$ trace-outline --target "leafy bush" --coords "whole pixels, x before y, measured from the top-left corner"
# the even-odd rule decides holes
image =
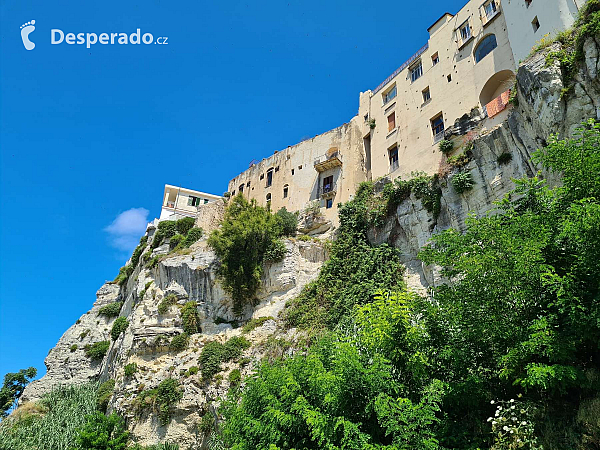
[[[115,380],[110,379],[99,385],[97,393],[97,406],[98,410],[102,412],[106,412],[107,407],[111,397],[112,397],[115,385]]]
[[[104,306],[99,309],[97,315],[102,315],[108,318],[110,318],[118,316],[122,307],[123,303],[124,302],[113,302]]]
[[[59,387],[44,395],[36,405],[38,413],[34,414],[14,414],[0,422],[0,448],[8,450],[38,450],[71,449],[75,443],[78,431],[86,422],[86,415],[94,413],[96,406],[96,386],[91,384],[84,384]]]
[[[181,310],[182,326],[186,334],[191,335],[201,332],[199,323],[199,319],[196,302],[190,301],[185,303]]]
[[[121,267],[117,276],[113,281],[113,282],[119,284],[117,285],[121,286],[126,283],[129,277],[133,272],[134,271],[134,267],[130,265],[126,265],[128,266]]]
[[[114,413],[108,416],[98,412],[86,416],[86,424],[80,429],[76,440],[77,444],[77,449],[86,450],[125,450],[127,447],[128,434],[123,419]]]
[[[239,369],[233,369],[230,373],[228,377],[228,380],[231,386],[239,386],[241,382],[241,373]]]
[[[130,377],[138,371],[138,367],[136,363],[131,363],[124,366],[124,373],[126,377]]]
[[[271,246],[264,252],[263,258],[264,262],[273,263],[283,260],[287,251],[285,245],[282,241],[277,239],[273,241]]]
[[[72,344],[74,345],[71,345],[70,349],[71,353],[75,352],[78,348],[78,345],[76,344]]]
[[[244,350],[250,347],[250,343],[243,337],[233,337],[224,344],[217,341],[208,342],[202,349],[198,362],[201,367],[202,375],[204,379],[211,379],[217,373],[221,371],[221,363],[229,361],[238,358],[242,354]]]
[[[94,360],[98,361],[103,359],[108,350],[110,346],[110,341],[100,341],[93,344],[89,344],[84,347],[86,356]]]
[[[131,259],[131,267],[135,268],[138,264],[141,255],[146,247],[147,242],[148,238],[147,236],[143,236],[140,240],[139,244],[134,250]]]
[[[190,230],[194,227],[195,221],[195,219],[191,217],[185,217],[187,218],[183,218],[176,221],[176,228],[177,232],[181,235],[186,236]]]
[[[497,163],[500,165],[504,165],[509,163],[512,159],[512,154],[508,152],[504,152],[498,156],[497,159]]]
[[[438,146],[440,150],[443,154],[447,155],[453,150],[454,146],[453,142],[449,140],[444,139],[440,141]]]
[[[185,376],[187,377],[195,375],[199,372],[199,368],[196,366],[192,366],[186,371]]]
[[[206,412],[202,417],[201,421],[199,425],[199,431],[201,431],[204,436],[206,436],[212,432],[216,425],[214,415],[210,412]]]
[[[279,234],[282,236],[295,236],[297,231],[298,221],[298,217],[296,213],[288,212],[284,206],[276,213],[276,217],[279,223]]]
[[[448,158],[448,164],[455,168],[459,168],[463,167],[467,164],[469,163],[470,159],[467,153],[468,152],[463,152],[459,154]]]
[[[243,196],[238,195],[229,202],[220,228],[213,231],[207,241],[220,259],[219,274],[223,282],[224,288],[231,294],[236,312],[240,313],[246,303],[254,301],[256,292],[260,285],[265,253],[274,247],[274,243],[278,238],[281,231],[279,220],[265,208],[258,206],[255,200],[248,202]]]
[[[115,320],[111,329],[111,336],[112,340],[117,340],[122,333],[126,330],[129,324],[129,321],[124,317],[120,317]]]
[[[189,337],[187,333],[183,333],[173,337],[170,343],[170,348],[173,350],[177,351],[181,351],[187,348],[188,344]]]
[[[261,327],[266,321],[271,320],[275,320],[273,317],[269,316],[266,317],[252,318],[244,325],[242,329],[242,333],[244,334],[248,333],[252,331],[256,328]]]
[[[152,240],[151,249],[154,249],[160,246],[166,238],[169,238],[173,236],[177,233],[177,225],[175,221],[170,221],[167,220],[159,222],[159,223]]]
[[[197,241],[202,238],[203,234],[203,229],[199,227],[192,227],[188,232],[185,238],[182,243],[183,247],[188,248]]]
[[[185,239],[185,236],[184,236],[180,234],[176,234],[170,238],[169,247],[170,245],[170,250],[173,250],[179,246],[181,242]]]
[[[176,295],[174,294],[167,294],[169,295],[165,296],[158,306],[158,313],[162,315],[166,314],[169,311],[170,307],[176,304],[178,300]]]
[[[460,172],[456,174],[451,178],[451,183],[457,193],[461,194],[472,188],[475,184],[473,180],[470,172]]]
[[[171,378],[167,378],[160,383],[157,388],[141,392],[136,399],[135,404],[139,410],[143,410],[149,408],[158,413],[159,419],[161,425],[167,425],[171,417],[171,407],[183,397],[183,393],[179,387],[177,380]]]

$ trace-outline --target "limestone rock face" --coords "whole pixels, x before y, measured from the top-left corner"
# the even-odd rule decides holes
[[[92,309],[67,330],[45,360],[48,374],[26,387],[22,401],[37,400],[56,385],[115,379],[116,385],[109,407],[127,419],[128,428],[136,442],[147,445],[167,440],[179,443],[181,450],[202,445],[203,436],[197,431],[201,417],[224,397],[229,386],[227,375],[236,366],[232,363],[223,364],[222,381],[202,382],[201,373],[185,375],[189,367],[199,367],[198,358],[204,345],[213,340],[224,342],[229,338],[242,333],[242,329],[232,327],[252,317],[276,317],[288,300],[296,296],[307,283],[315,279],[327,255],[320,243],[285,240],[286,254],[284,260],[266,266],[256,305],[247,307],[241,315],[236,315],[230,298],[221,286],[217,277],[218,262],[214,254],[202,240],[192,246],[187,254],[167,255],[153,270],[138,266],[124,286],[108,283],[102,286]],[[134,400],[141,391],[154,388],[166,378],[177,378],[184,396],[172,409],[172,419],[168,425],[161,425],[157,414],[150,408],[141,411]],[[263,345],[267,339],[293,337],[294,331],[280,331],[274,318],[244,336],[254,345],[244,354],[251,361],[241,368],[242,374],[250,374],[254,363],[264,355]],[[178,352],[169,347],[170,340],[183,332],[180,307],[188,302],[196,303],[201,332],[191,335],[187,349]],[[111,341],[110,332],[114,318],[108,319],[98,315],[99,308],[114,301],[124,302],[119,315],[127,318],[129,324],[125,332],[115,341]],[[85,356],[84,345],[104,340],[112,342],[103,361],[93,362]],[[159,303],[169,294],[174,294],[178,301],[163,314],[158,312]],[[124,373],[125,365],[136,363],[138,371],[128,378]]]
[[[331,221],[325,218],[321,213],[308,211],[310,212],[305,212],[299,217],[298,226],[298,231],[303,234],[306,234],[311,236],[323,234],[332,229],[333,225]]]
[[[545,52],[535,54],[521,65],[517,74],[518,105],[513,108],[506,121],[491,130],[482,132],[473,142],[472,159],[463,170],[470,172],[475,184],[473,189],[461,194],[456,193],[449,181],[456,172],[450,174],[442,186],[441,211],[437,220],[424,209],[420,201],[413,196],[399,205],[395,214],[391,216],[383,227],[372,230],[369,237],[373,243],[388,242],[401,250],[403,261],[407,269],[407,282],[410,288],[423,293],[427,287],[442,282],[435,267],[426,267],[417,259],[418,250],[427,243],[432,235],[445,229],[452,228],[463,231],[468,214],[481,215],[495,208],[494,203],[515,187],[512,179],[535,175],[539,169],[531,160],[532,153],[546,144],[550,134],[558,133],[561,138],[571,136],[581,122],[590,118],[600,119],[600,83],[598,79],[598,55],[600,48],[596,40],[590,38],[584,45],[585,58],[574,78],[574,87],[566,92],[558,62],[547,66]],[[512,158],[509,163],[501,165],[497,158],[504,153],[509,153]],[[556,175],[543,173],[550,185],[558,182]]]

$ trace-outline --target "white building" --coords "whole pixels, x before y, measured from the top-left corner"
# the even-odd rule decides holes
[[[579,10],[584,6],[586,0],[502,0],[502,6],[504,11],[508,34],[514,57],[517,64],[528,56],[534,46],[547,35],[551,37],[572,26],[578,15]]]
[[[186,217],[191,217],[195,218],[197,214],[197,207],[201,205],[209,203],[222,198],[223,197],[185,188],[166,184],[164,191],[162,207],[159,221],[166,220],[177,220]]]

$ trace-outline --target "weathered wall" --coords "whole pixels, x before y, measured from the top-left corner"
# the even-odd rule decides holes
[[[223,218],[226,204],[224,199],[220,199],[215,201],[198,207],[197,212],[195,226],[203,229],[207,236],[210,232],[218,227]]]
[[[480,215],[495,208],[493,203],[515,187],[512,179],[524,176],[533,176],[539,169],[531,162],[531,155],[539,148],[545,145],[549,136],[554,132],[563,137],[571,136],[581,122],[590,118],[600,119],[600,83],[598,79],[598,56],[600,46],[595,39],[589,39],[584,47],[586,57],[575,77],[575,85],[570,94],[561,99],[561,93],[564,87],[558,62],[547,67],[544,53],[538,53],[521,65],[517,73],[518,87],[518,106],[512,110],[507,120],[493,130],[487,131],[474,141],[473,158],[465,169],[471,173],[476,184],[473,189],[458,195],[447,181],[442,189],[442,210],[436,223],[431,216],[414,196],[401,204],[383,227],[372,231],[370,238],[374,243],[389,242],[401,250],[403,261],[407,265],[409,287],[421,291],[439,281],[434,268],[424,266],[416,257],[420,248],[427,243],[433,234],[450,227],[463,231],[468,213]],[[512,162],[502,166],[497,161],[497,157],[504,152],[512,154]],[[556,176],[549,176],[549,182],[554,183]]]

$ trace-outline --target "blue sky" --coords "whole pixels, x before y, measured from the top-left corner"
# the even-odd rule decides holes
[[[45,374],[43,359],[64,331],[90,308],[103,281],[114,278],[141,233],[146,220],[158,216],[165,182],[221,195],[229,180],[248,167],[249,162],[345,123],[357,112],[359,92],[374,88],[427,41],[427,28],[445,11],[456,13],[464,1],[379,2],[375,1],[204,2],[194,1],[97,2],[28,0],[3,0],[0,4],[0,375],[32,365]],[[74,45],[50,43],[50,29],[71,33],[135,32],[137,28],[156,37],[168,37],[167,45]],[[37,23],[30,37],[36,48],[26,51],[21,40],[20,26],[34,19]]]

